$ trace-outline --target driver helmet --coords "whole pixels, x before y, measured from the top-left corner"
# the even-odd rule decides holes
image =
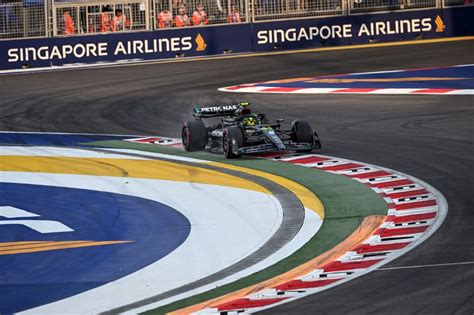
[[[255,126],[257,123],[257,119],[255,117],[249,116],[250,117],[245,117],[242,121],[242,123],[246,126]]]

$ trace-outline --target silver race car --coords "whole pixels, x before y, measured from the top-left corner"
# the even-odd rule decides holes
[[[186,151],[198,151],[207,149],[213,152],[223,153],[228,158],[237,158],[244,154],[294,151],[299,152],[310,152],[314,149],[321,149],[321,143],[317,134],[313,130],[308,122],[296,120],[292,122],[290,131],[281,128],[282,119],[277,119],[275,124],[270,123],[264,114],[252,114],[248,102],[242,102],[234,105],[226,105],[207,107],[195,107],[193,115],[194,120],[186,121],[182,128],[182,142]],[[213,118],[218,117],[218,122],[207,126],[203,123],[203,119]]]

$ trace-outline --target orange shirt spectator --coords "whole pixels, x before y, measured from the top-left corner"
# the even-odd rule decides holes
[[[230,23],[240,23],[241,21],[240,15],[235,5],[233,5],[229,14],[227,18],[227,22]]]
[[[169,10],[165,9],[158,15],[158,24],[159,28],[168,28],[172,27],[173,22],[173,18],[172,14]]]
[[[121,31],[125,30],[125,28],[129,29],[130,27],[130,21],[127,17],[123,15],[123,13],[121,9],[117,9],[115,15],[112,22],[113,26],[112,32],[113,31]]]
[[[102,12],[100,16],[101,18],[101,32],[112,32],[114,29],[114,22],[110,12]]]
[[[65,10],[63,14],[64,29],[63,34],[66,35],[70,35],[75,34],[75,28],[74,23],[69,10]]]
[[[181,27],[190,26],[190,21],[188,17],[185,12],[184,8],[180,8],[179,10],[179,14],[176,17],[175,21],[176,27]]]
[[[203,9],[203,5],[202,4],[198,4],[197,9],[198,10],[193,13],[193,18],[192,16],[194,26],[205,25],[209,24],[208,23],[207,15]]]

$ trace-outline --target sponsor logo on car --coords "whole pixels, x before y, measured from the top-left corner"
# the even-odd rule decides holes
[[[204,107],[200,108],[200,111],[204,113],[209,113],[227,111],[231,111],[239,109],[237,105],[224,105],[222,106]]]

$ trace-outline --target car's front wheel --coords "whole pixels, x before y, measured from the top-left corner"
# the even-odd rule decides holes
[[[186,121],[183,126],[182,131],[182,140],[183,146],[186,151],[197,151],[204,150],[206,146],[208,138],[207,135],[207,130],[204,123],[198,119],[194,121]]]
[[[230,127],[225,130],[223,136],[223,152],[225,157],[230,159],[233,158],[237,158],[242,155],[234,153],[234,149],[237,149],[243,146],[244,142],[244,137],[242,129],[238,127]]]
[[[308,122],[306,121],[299,121],[297,120],[292,122],[292,141],[296,143],[308,143],[312,145],[314,144],[314,134],[312,128]],[[298,152],[312,152],[312,147],[311,149],[303,150],[298,150]]]

